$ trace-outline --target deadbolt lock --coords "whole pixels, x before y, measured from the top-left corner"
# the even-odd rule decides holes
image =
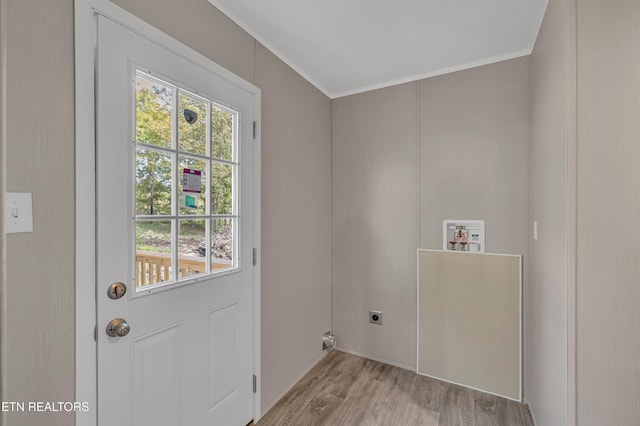
[[[127,335],[130,331],[130,327],[125,319],[117,318],[111,321],[110,321],[106,328],[106,332],[108,336],[115,337],[123,337]]]
[[[121,282],[116,282],[114,283],[113,283],[108,287],[107,294],[110,299],[115,300],[122,298],[126,292],[127,288],[125,284]]]

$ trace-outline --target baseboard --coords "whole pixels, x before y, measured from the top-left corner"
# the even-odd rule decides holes
[[[297,378],[276,398],[272,404],[270,404],[266,410],[264,410],[260,417],[261,418],[265,416],[291,389],[302,380],[302,378],[306,375],[318,364],[328,355],[328,352],[324,352],[314,363]],[[258,424],[260,420],[259,418],[255,423]]]
[[[396,367],[414,372],[416,372],[415,367],[410,367],[397,363],[382,359],[363,354],[353,351],[338,347],[335,350],[352,355],[367,359],[378,362]]]

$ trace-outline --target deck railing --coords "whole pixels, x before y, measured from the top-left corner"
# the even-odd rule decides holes
[[[155,284],[170,280],[172,259],[170,254],[144,251],[136,251],[136,258],[135,272],[136,276],[136,286],[139,287]],[[178,259],[178,279],[206,272],[205,258],[190,256],[180,255]],[[221,260],[217,260],[212,263],[212,269],[215,270],[229,269],[232,265]]]

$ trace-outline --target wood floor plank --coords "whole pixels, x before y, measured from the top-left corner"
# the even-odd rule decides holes
[[[291,425],[293,420],[299,413],[311,400],[315,396],[315,392],[328,382],[331,376],[337,370],[339,370],[341,365],[349,360],[340,356],[336,350],[327,355],[302,378],[269,412],[269,418],[265,420],[265,424],[280,425]],[[262,424],[263,420],[259,422]]]
[[[475,396],[474,413],[475,426],[499,426],[513,423],[507,423],[507,407],[508,401],[503,398],[480,392],[474,392]]]
[[[534,426],[527,406],[522,404],[417,374],[413,372],[334,350],[313,368],[258,422],[257,426],[397,426]]]
[[[322,394],[313,399],[298,413],[291,425],[331,425],[335,424],[329,418],[331,413],[333,412],[344,403],[344,398],[343,398],[329,394]]]
[[[398,394],[393,392],[401,372],[400,369],[395,369],[391,367],[387,366],[388,368],[384,369],[383,373],[375,378],[370,390],[370,395],[363,403],[364,409],[362,413],[362,425],[392,424],[392,417],[398,414],[399,409],[398,404]]]
[[[507,417],[506,421],[511,423],[505,423],[508,424],[515,424],[525,426],[534,426],[534,422],[529,408],[526,404],[519,403],[514,401],[508,401],[507,410]]]
[[[380,380],[381,375],[385,374],[386,369],[369,360],[357,357],[352,357],[359,360],[360,370],[360,374],[353,381],[349,393],[344,395],[345,399],[344,403],[330,417],[334,425],[364,424],[370,405],[374,403],[375,397],[380,390],[380,386],[385,382]]]
[[[473,390],[452,384],[445,385],[445,391],[443,399],[443,403],[440,411],[439,426],[474,426],[475,421],[474,416],[474,411],[475,399]]]
[[[414,380],[419,376],[410,371],[392,367],[391,373],[387,377],[385,381],[381,382],[366,409],[363,424],[368,425],[410,425],[438,426],[439,412],[429,409],[424,401],[417,401],[415,397],[417,393],[415,387],[422,382]]]
[[[423,405],[429,410],[439,412],[442,406],[445,388],[445,382],[425,376],[415,374],[413,379],[414,383],[413,390],[411,394],[413,400],[416,404]]]
[[[368,367],[367,363],[361,358],[351,356],[346,358],[346,360],[330,374],[330,379],[319,391],[324,393],[328,393],[338,397],[344,398],[352,392],[352,389],[357,388],[361,378],[363,377],[370,377],[364,373]]]

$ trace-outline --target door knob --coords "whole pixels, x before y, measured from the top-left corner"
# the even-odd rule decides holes
[[[120,318],[116,318],[109,322],[107,326],[106,331],[107,335],[114,337],[123,337],[127,335],[130,331],[130,327],[124,319]]]

